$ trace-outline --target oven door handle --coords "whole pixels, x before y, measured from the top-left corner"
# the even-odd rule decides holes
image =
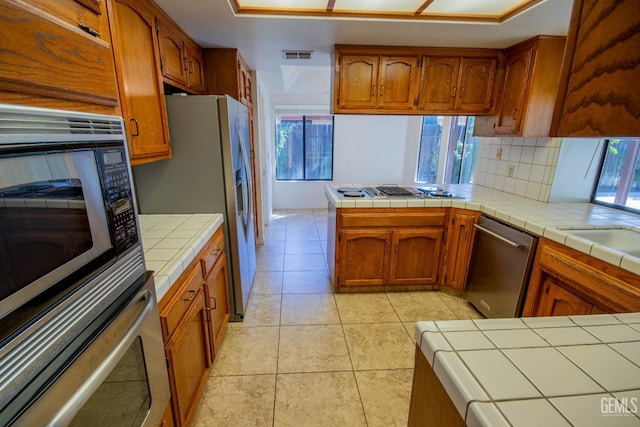
[[[83,406],[96,391],[125,354],[137,336],[145,321],[149,314],[153,312],[154,304],[154,298],[152,292],[148,289],[144,289],[134,297],[132,304],[136,304],[141,301],[146,302],[121,340],[115,347],[103,360],[94,371],[51,419],[48,426],[68,425]]]
[[[474,224],[474,227],[479,230],[486,233],[512,247],[518,249],[523,245],[521,245],[506,238],[481,226],[477,224]]]

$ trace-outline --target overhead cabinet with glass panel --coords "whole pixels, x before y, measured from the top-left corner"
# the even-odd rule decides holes
[[[492,114],[494,107],[496,74],[501,56],[500,51],[492,49],[464,49],[336,45],[334,54],[333,109],[334,113],[425,114]]]

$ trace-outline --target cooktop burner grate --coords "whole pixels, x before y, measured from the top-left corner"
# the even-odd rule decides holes
[[[385,194],[389,196],[410,196],[414,194],[410,191],[402,187],[396,186],[379,186],[381,187],[376,187],[376,189]]]

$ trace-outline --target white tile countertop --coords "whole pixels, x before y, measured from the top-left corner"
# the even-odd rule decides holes
[[[146,268],[155,272],[154,277],[157,297],[159,301],[196,256],[223,222],[223,214],[142,214],[138,216],[141,230]]]
[[[625,313],[581,316],[435,321],[416,322],[415,340],[467,426],[635,426],[640,426],[640,313]]]
[[[640,258],[614,250],[610,248],[570,234],[570,230],[604,228],[627,228],[640,232],[640,215],[635,214],[590,203],[545,203],[484,187],[470,184],[446,185],[437,186],[451,192],[462,198],[455,199],[439,198],[439,199],[404,197],[373,198],[369,197],[355,198],[343,197],[336,189],[340,187],[362,187],[359,183],[325,186],[325,194],[328,200],[338,208],[441,207],[450,207],[474,210],[481,212],[538,236],[544,237],[582,252],[636,274],[640,274]]]

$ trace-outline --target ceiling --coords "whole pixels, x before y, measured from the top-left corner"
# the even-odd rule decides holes
[[[502,23],[457,22],[402,19],[368,19],[349,17],[332,18],[321,16],[280,16],[267,14],[247,15],[234,13],[228,0],[155,0],[191,37],[203,47],[237,47],[250,67],[256,70],[266,90],[273,94],[291,93],[300,94],[326,94],[330,87],[330,57],[334,44],[349,44],[504,48],[538,34],[567,35],[571,11],[572,0],[546,0]],[[313,54],[310,60],[284,59],[282,50],[312,50]]]

